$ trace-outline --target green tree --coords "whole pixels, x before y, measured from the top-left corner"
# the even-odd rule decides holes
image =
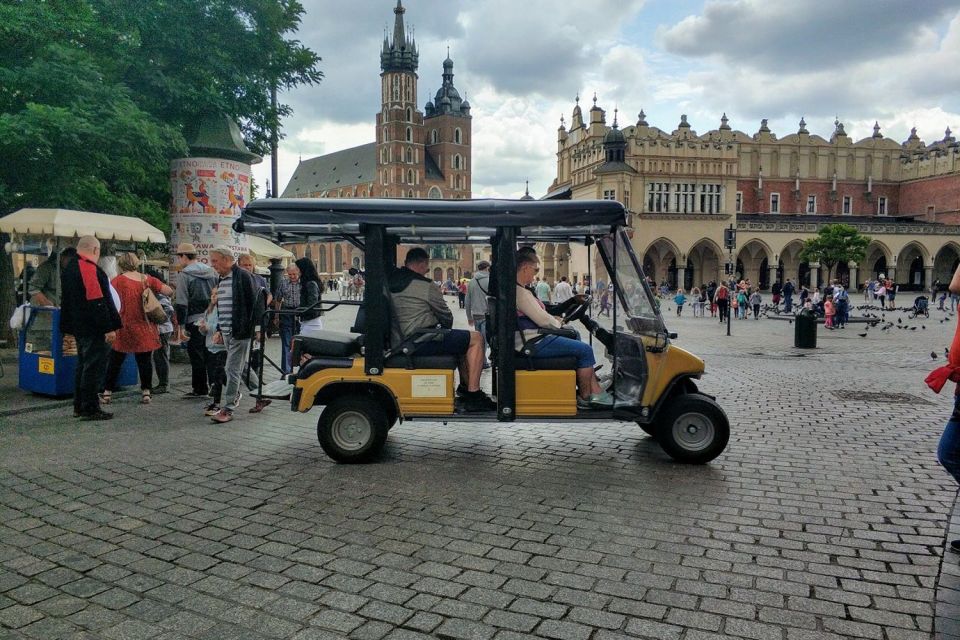
[[[820,229],[816,237],[806,240],[800,255],[801,259],[810,262],[817,262],[827,268],[827,283],[832,280],[834,266],[840,263],[846,263],[850,261],[859,262],[863,260],[866,254],[866,250],[871,240],[868,236],[861,235],[854,226],[846,224],[829,224]]]
[[[161,228],[168,229],[169,160],[186,155],[184,128],[206,113],[222,113],[239,121],[250,149],[262,155],[268,148],[272,128],[291,112],[288,105],[270,108],[270,88],[288,89],[321,81],[318,56],[289,35],[297,30],[304,10],[297,0],[133,0],[0,0],[0,158],[0,216],[25,206],[75,208],[141,217]],[[0,237],[0,318],[7,319],[13,302],[12,266],[2,247],[7,239]]]

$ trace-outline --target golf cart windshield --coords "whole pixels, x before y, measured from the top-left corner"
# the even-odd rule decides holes
[[[617,315],[623,318],[617,320],[618,324],[622,322],[631,332],[640,335],[656,337],[666,332],[657,306],[626,234],[621,228],[614,232],[601,238],[599,242],[600,251],[609,273],[613,274],[612,281],[614,288]]]

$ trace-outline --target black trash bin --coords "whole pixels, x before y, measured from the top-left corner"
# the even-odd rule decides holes
[[[794,321],[795,327],[795,339],[794,346],[797,348],[814,349],[817,345],[817,319],[815,313],[810,310],[804,309],[796,316]]]

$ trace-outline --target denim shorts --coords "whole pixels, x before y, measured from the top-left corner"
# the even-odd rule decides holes
[[[592,348],[589,344],[576,340],[559,336],[547,336],[533,346],[533,358],[575,357],[577,361],[577,368],[593,367],[596,363],[595,356]]]

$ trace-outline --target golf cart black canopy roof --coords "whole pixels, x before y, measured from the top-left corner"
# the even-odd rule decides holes
[[[599,200],[561,201],[479,200],[356,199],[257,199],[247,206],[234,226],[236,230],[280,239],[346,237],[360,235],[362,225],[384,225],[388,234],[399,235],[403,241],[454,242],[488,242],[498,227],[519,227],[521,237],[537,240],[574,239],[608,233],[614,228],[627,225],[627,215],[623,206],[615,201]]]

